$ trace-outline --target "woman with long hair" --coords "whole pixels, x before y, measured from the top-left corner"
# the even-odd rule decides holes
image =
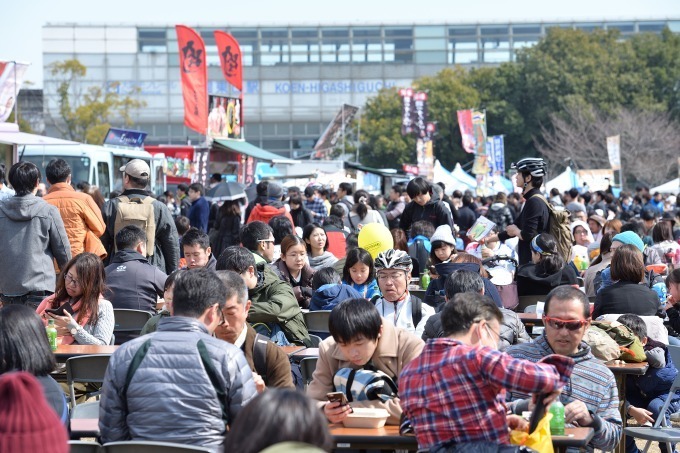
[[[639,284],[645,280],[645,268],[643,254],[634,244],[624,244],[615,249],[611,260],[610,273],[612,285],[602,288],[597,294],[592,315],[593,319],[604,314],[635,314],[641,316],[653,316],[662,311],[657,293],[645,284]]]
[[[365,190],[359,190],[354,193],[354,206],[348,216],[344,218],[345,226],[349,228],[352,231],[359,231],[362,226],[371,223],[378,223],[384,225],[386,224],[379,212],[370,207],[370,195]]]
[[[65,425],[69,420],[68,406],[63,391],[59,385],[50,375],[56,368],[55,358],[50,348],[45,328],[39,316],[29,307],[22,305],[9,305],[0,309],[0,375],[11,371],[25,371],[36,377],[43,389],[46,399]]]
[[[57,339],[59,344],[83,344],[106,345],[111,342],[114,325],[114,317],[113,308],[110,301],[104,299],[105,279],[104,267],[100,258],[91,253],[83,253],[70,260],[62,271],[58,278],[55,293],[43,300],[36,311],[45,321],[53,319],[58,333]],[[60,309],[58,313],[50,311]]]
[[[310,267],[315,270],[322,269],[320,268],[333,266],[339,259],[330,252],[328,252],[329,242],[325,231],[321,225],[317,223],[311,223],[304,228],[303,233],[303,239],[306,245]]]
[[[301,308],[309,308],[310,303],[313,292],[312,287],[312,278],[315,272],[308,263],[307,258],[307,250],[305,242],[301,239],[293,234],[289,234],[283,238],[280,245],[281,247],[280,258],[272,264],[272,265],[282,280],[291,285],[297,300]]]
[[[554,288],[561,285],[578,286],[577,276],[574,270],[562,257],[557,250],[557,243],[554,237],[546,232],[534,237],[530,244],[532,261],[518,268],[516,276],[519,296],[526,295],[546,295]]]
[[[667,221],[662,221],[655,224],[651,231],[654,244],[652,248],[656,250],[663,263],[668,264],[672,264],[675,255],[680,248],[680,244],[674,240],[671,222]]]
[[[609,266],[611,262],[612,255],[611,246],[613,237],[618,233],[612,232],[606,232],[603,236],[600,242],[599,255],[594,259],[589,267],[585,272],[584,276],[586,293],[587,297],[594,297],[596,294],[595,281],[598,273]]]
[[[222,251],[226,248],[233,245],[240,245],[240,240],[239,235],[242,224],[241,219],[241,202],[244,200],[233,200],[225,201],[219,209],[215,223],[218,231],[215,242],[212,246],[212,251],[214,256],[219,257]]]

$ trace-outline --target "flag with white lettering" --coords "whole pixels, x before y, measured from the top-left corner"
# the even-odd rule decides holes
[[[202,38],[191,28],[181,25],[176,25],[176,30],[179,49],[179,58],[184,106],[184,125],[201,134],[206,134],[208,122],[207,69],[205,47]]]
[[[29,65],[28,63],[21,63],[13,61],[0,61],[0,122],[6,122],[10,115],[16,103],[16,98],[21,88],[23,81],[24,75]]]
[[[402,135],[408,135],[414,131],[414,99],[413,100],[414,93],[412,88],[399,89],[399,94],[402,100],[402,118],[401,131]]]
[[[426,130],[427,118],[428,114],[427,101],[428,96],[426,92],[417,92],[414,96],[413,108],[414,118],[414,129],[418,137],[425,138],[426,134],[427,134]]]

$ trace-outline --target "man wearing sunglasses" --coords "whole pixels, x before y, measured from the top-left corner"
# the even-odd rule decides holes
[[[561,391],[560,399],[565,407],[565,422],[575,426],[594,428],[594,436],[587,448],[590,452],[594,448],[606,451],[612,451],[619,442],[621,437],[622,423],[619,408],[619,398],[615,379],[611,371],[599,360],[592,355],[590,348],[582,339],[590,324],[590,305],[584,293],[574,287],[563,285],[554,289],[546,296],[544,320],[545,332],[533,342],[514,346],[505,351],[512,356],[536,362],[553,353],[570,357],[576,362],[569,384]],[[510,408],[516,415],[528,409],[529,397],[525,394],[513,392],[509,394]]]

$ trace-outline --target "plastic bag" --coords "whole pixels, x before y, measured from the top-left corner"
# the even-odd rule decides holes
[[[554,453],[550,429],[550,421],[552,417],[552,413],[546,413],[546,415],[541,419],[536,428],[531,434],[521,431],[513,430],[510,435],[510,444],[528,447],[540,453]]]

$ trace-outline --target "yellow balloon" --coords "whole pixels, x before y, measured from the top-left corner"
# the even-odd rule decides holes
[[[363,226],[360,231],[358,237],[358,246],[363,249],[369,252],[371,256],[375,259],[379,253],[393,248],[393,238],[388,228],[382,224],[374,223],[370,223]]]

